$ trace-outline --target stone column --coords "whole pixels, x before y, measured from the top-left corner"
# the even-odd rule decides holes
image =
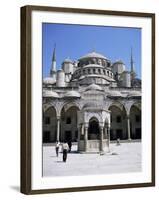
[[[84,146],[85,152],[87,152],[88,144],[88,127],[86,125],[84,128]]]
[[[131,116],[127,115],[127,124],[128,138],[129,142],[131,140],[130,127],[130,117]]]
[[[100,151],[103,152],[103,127],[100,127]]]
[[[80,140],[80,138],[82,126],[81,123],[78,127],[78,143]]]
[[[59,141],[60,137],[60,116],[58,116],[57,119],[57,131],[56,140]]]
[[[105,124],[104,131],[105,139],[109,139],[108,138],[107,128]]]
[[[79,125],[78,128],[78,152],[80,149],[80,141],[81,129],[82,125]]]
[[[107,141],[108,147],[109,149],[110,139],[110,125],[108,125],[107,130]]]
[[[84,126],[85,125],[81,124],[81,135],[84,135]]]

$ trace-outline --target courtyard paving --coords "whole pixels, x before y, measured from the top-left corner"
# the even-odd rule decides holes
[[[98,154],[81,154],[76,152],[77,148],[77,146],[75,143],[72,147],[72,152],[68,154],[67,162],[66,163],[62,161],[62,154],[60,150],[59,157],[56,157],[55,152],[55,148],[54,144],[50,145],[44,145],[43,148],[43,176],[70,176],[103,174],[123,173],[132,172],[140,172],[141,170],[141,142],[134,142],[130,143],[126,142],[128,143],[121,143],[121,145],[116,145],[116,143],[111,143],[110,146],[110,152],[111,153],[102,155]]]

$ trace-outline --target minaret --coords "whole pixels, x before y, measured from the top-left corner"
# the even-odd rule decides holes
[[[131,49],[131,58],[130,62],[131,66],[131,80],[133,80],[136,76],[134,65],[133,55],[132,48]]]
[[[55,44],[53,52],[52,61],[51,67],[50,74],[51,77],[56,80],[56,44]]]

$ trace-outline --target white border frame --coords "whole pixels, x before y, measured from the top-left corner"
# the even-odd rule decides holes
[[[43,189],[49,189],[91,186],[111,185],[144,183],[151,182],[152,179],[151,174],[152,144],[151,129],[152,126],[151,121],[152,117],[151,102],[152,91],[151,90],[152,86],[151,73],[151,68],[152,64],[150,55],[152,51],[151,46],[152,40],[151,29],[152,31],[151,22],[151,18],[119,16],[88,14],[56,12],[38,11],[32,11],[32,132],[31,161],[32,165],[31,167],[32,175],[31,179],[32,185],[32,190]],[[136,173],[128,173],[109,175],[100,175],[68,177],[58,177],[42,178],[42,135],[38,135],[42,132],[42,125],[40,126],[42,122],[42,114],[41,115],[38,113],[42,113],[42,86],[41,80],[42,76],[42,22],[53,23],[59,23],[91,25],[97,25],[129,27],[135,27],[142,28],[142,94],[142,168],[142,172]]]

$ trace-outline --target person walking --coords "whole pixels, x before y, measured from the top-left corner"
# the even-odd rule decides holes
[[[69,153],[71,152],[72,144],[71,140],[68,141],[69,151],[68,149]]]
[[[67,143],[68,142],[64,142],[62,148],[63,146],[63,162],[66,162],[67,158],[67,155],[69,147]]]
[[[60,145],[59,141],[56,141],[55,147],[56,153],[57,158],[59,154],[59,149]]]

